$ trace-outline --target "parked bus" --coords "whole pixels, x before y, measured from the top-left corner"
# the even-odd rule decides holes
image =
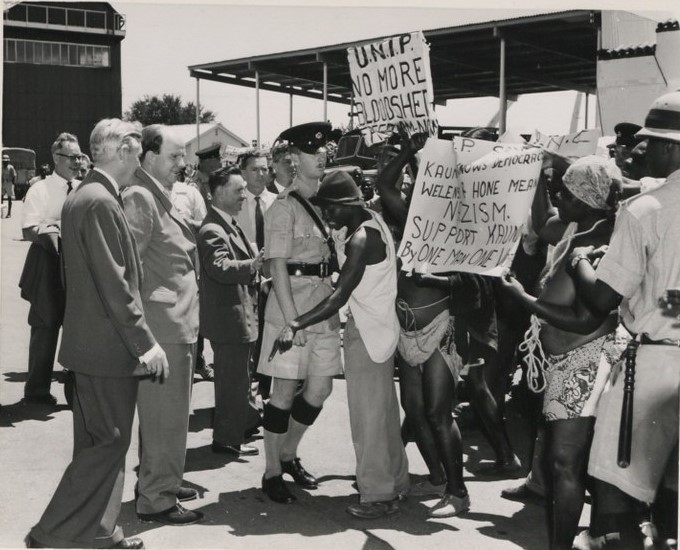
[[[22,148],[13,148],[3,148],[2,154],[7,154],[10,159],[10,164],[15,168],[17,175],[14,190],[15,198],[19,200],[23,198],[29,187],[29,180],[35,176],[36,172],[36,164],[35,166],[36,155],[34,150]]]

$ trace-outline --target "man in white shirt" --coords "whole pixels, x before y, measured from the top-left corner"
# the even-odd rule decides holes
[[[239,162],[242,173],[246,183],[245,193],[246,197],[241,210],[235,217],[252,246],[258,253],[264,249],[264,214],[274,201],[278,195],[266,189],[268,174],[268,165],[266,156],[261,150],[251,150],[240,157]],[[258,304],[259,316],[259,326],[257,342],[250,367],[251,373],[258,381],[258,391],[264,400],[269,396],[270,379],[255,372],[259,359],[264,318],[264,309],[271,284],[268,279],[260,283]],[[254,405],[255,399],[252,395],[250,404]],[[258,419],[254,419],[255,424],[259,424]]]
[[[236,216],[236,220],[243,229],[248,239],[258,252],[264,247],[264,214],[276,198],[276,194],[266,189],[268,169],[266,154],[258,150],[252,150],[241,156],[239,160],[240,167],[246,182],[246,199],[242,209]]]
[[[80,166],[81,152],[77,137],[68,133],[61,133],[52,145],[51,150],[55,169],[51,175],[35,183],[27,192],[23,211],[22,232],[24,239],[32,242],[28,252],[20,280],[21,296],[31,303],[28,319],[31,330],[31,337],[29,346],[28,375],[24,390],[24,403],[56,405],[56,398],[49,393],[59,332],[63,319],[65,297],[61,279],[59,240],[61,224],[61,211],[67,196],[80,182],[76,179]]]

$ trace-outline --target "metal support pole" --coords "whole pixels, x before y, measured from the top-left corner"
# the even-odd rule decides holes
[[[328,120],[327,111],[327,101],[328,69],[327,64],[324,60],[323,65],[323,120],[324,122]]]
[[[349,131],[353,130],[354,126],[354,110],[355,104],[354,99],[354,95],[352,95],[351,98],[350,106],[350,110]]]
[[[585,104],[584,125],[584,129],[588,129],[589,109],[589,98],[590,94],[586,92],[585,97]]]
[[[255,72],[256,96],[256,134],[257,146],[258,150],[261,146],[260,141],[260,89],[259,72],[257,69]]]
[[[506,93],[506,83],[505,78],[506,60],[505,39],[501,34],[500,39],[500,57],[499,80],[499,96],[500,102],[499,111],[500,115],[499,124],[499,136],[506,132],[506,127],[507,104]]]
[[[293,125],[293,95],[291,92],[289,95],[289,126],[292,127]]]
[[[197,138],[196,151],[200,150],[200,79],[196,76],[196,105],[195,109],[196,121],[196,134]]]

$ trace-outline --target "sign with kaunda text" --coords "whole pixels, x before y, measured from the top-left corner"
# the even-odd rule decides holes
[[[463,143],[429,138],[421,152],[421,158],[406,225],[398,253],[402,263],[402,270],[426,273],[440,273],[457,271],[499,276],[509,267],[522,234],[522,230],[532,203],[542,164],[543,152],[538,148],[506,147],[492,143],[467,142],[468,147],[463,148]],[[475,147],[483,147],[492,150],[479,157],[473,154]],[[466,164],[458,161],[466,158],[475,158]]]
[[[433,95],[429,56],[429,47],[421,31],[390,37],[382,41],[347,48],[358,128],[369,128],[378,134],[388,134],[395,131],[399,122],[403,122],[408,135],[419,132],[427,132],[430,136],[436,133],[437,123],[433,108]]]

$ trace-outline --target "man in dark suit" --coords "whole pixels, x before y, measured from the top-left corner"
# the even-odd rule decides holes
[[[125,213],[139,249],[144,275],[141,291],[142,302],[149,327],[166,354],[173,375],[161,386],[146,377],[139,382],[138,409],[140,432],[140,460],[138,490],[136,504],[138,516],[142,521],[152,521],[174,525],[186,525],[198,522],[202,517],[201,513],[183,508],[178,502],[198,498],[195,490],[181,485],[184,468],[194,362],[198,329],[198,288],[196,268],[196,240],[192,230],[171,202],[171,191],[179,173],[184,167],[185,143],[166,126],[155,124],[142,129],[141,167],[136,170],[130,185],[122,194]]]
[[[62,245],[66,290],[66,305],[59,362],[75,373],[74,406],[74,447],[73,458],[40,521],[31,531],[26,540],[28,547],[73,548],[144,548],[141,539],[125,539],[117,523],[123,489],[125,457],[130,441],[140,375],[149,375],[161,380],[168,378],[169,370],[165,354],[152,335],[143,313],[140,292],[142,273],[141,262],[118,195],[119,186],[125,186],[139,164],[140,135],[135,125],[116,119],[104,119],[96,125],[90,137],[90,147],[95,165],[76,192],[69,194],[62,211]]]
[[[257,293],[258,272],[263,262],[263,252],[255,252],[235,218],[245,200],[245,183],[240,170],[234,167],[214,172],[209,179],[212,204],[199,232],[198,241],[201,268],[200,315],[201,333],[209,339],[214,352],[215,382],[215,412],[212,449],[216,452],[226,452],[237,455],[255,455],[259,452],[255,447],[243,444],[245,431],[248,427],[250,409],[249,396],[250,387],[249,362],[258,336]]]

